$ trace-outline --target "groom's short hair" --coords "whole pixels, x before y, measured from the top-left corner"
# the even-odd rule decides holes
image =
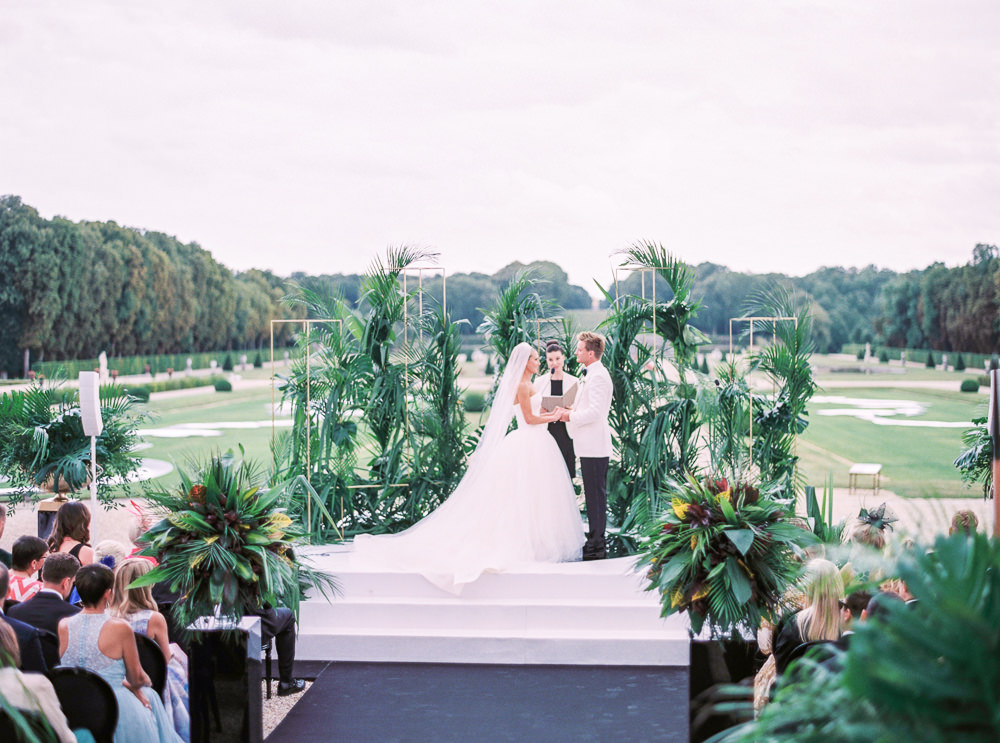
[[[605,339],[602,335],[592,332],[586,331],[580,333],[578,337],[579,341],[584,343],[586,349],[593,352],[598,360],[602,357],[605,346]]]

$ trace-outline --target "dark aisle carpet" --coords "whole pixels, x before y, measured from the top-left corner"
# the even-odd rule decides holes
[[[635,743],[658,741],[688,741],[688,669],[684,667],[483,666],[373,663],[331,663],[268,739],[266,743],[453,743],[620,741]]]

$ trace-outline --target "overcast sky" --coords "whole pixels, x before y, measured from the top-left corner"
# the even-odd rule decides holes
[[[513,260],[552,259],[588,288],[610,276],[611,254],[639,239],[654,240],[689,262],[711,261],[742,270],[805,273],[822,265],[923,267],[932,262],[966,263],[976,242],[1000,243],[1000,2],[695,0],[470,2],[268,1],[0,0],[0,192],[17,194],[47,217],[116,221],[198,242],[231,269],[268,268],[280,274],[360,271],[389,244],[411,243],[437,249],[447,270],[492,272]]]

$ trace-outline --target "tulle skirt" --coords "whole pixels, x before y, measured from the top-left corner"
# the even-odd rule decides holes
[[[556,442],[543,425],[520,428],[507,435],[472,477],[465,477],[445,503],[411,528],[398,534],[355,537],[351,561],[356,567],[393,569],[419,573],[439,587],[454,594],[486,572],[500,572],[531,563],[580,560],[584,536],[583,522],[566,466]]]

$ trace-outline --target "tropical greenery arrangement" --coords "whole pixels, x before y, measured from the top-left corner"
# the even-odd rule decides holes
[[[312,586],[324,593],[335,588],[331,578],[306,566],[293,549],[306,535],[300,523],[288,513],[300,502],[294,495],[293,483],[280,483],[267,488],[263,469],[251,461],[237,460],[232,453],[213,457],[193,476],[181,470],[179,486],[172,490],[149,491],[144,496],[166,516],[143,535],[144,554],[158,559],[159,565],[136,582],[135,587],[163,582],[180,595],[172,610],[179,627],[187,627],[195,618],[216,614],[238,620],[250,610],[267,605],[286,606],[297,611],[304,586]]]
[[[339,538],[361,532],[398,531],[414,523],[443,501],[463,474],[465,457],[474,444],[462,407],[458,382],[461,359],[460,323],[453,322],[440,305],[423,295],[416,280],[404,288],[403,275],[415,266],[435,261],[435,253],[404,247],[389,250],[385,259],[376,259],[363,279],[362,312],[335,296],[322,297],[301,287],[289,300],[313,318],[324,319],[297,336],[298,350],[291,372],[281,381],[282,400],[292,408],[293,431],[275,446],[275,461],[281,478],[303,477],[333,519],[312,508],[301,512],[308,533],[319,539]]]
[[[962,435],[962,441],[965,448],[956,458],[953,463],[961,474],[963,482],[968,485],[979,484],[982,488],[984,497],[988,497],[991,491],[992,481],[992,469],[993,443],[986,424],[988,419],[984,416],[972,420],[973,427],[965,430]]]
[[[847,651],[837,667],[825,666],[803,659],[792,683],[780,685],[774,700],[766,706],[759,719],[713,738],[714,743],[744,743],[764,741],[827,741],[834,743],[907,740],[916,743],[985,743],[1000,740],[1000,617],[1000,542],[982,534],[939,536],[931,548],[915,547],[898,564],[899,573],[916,602],[888,605],[888,615],[857,624]]]
[[[816,541],[812,534],[786,521],[789,501],[780,501],[748,484],[710,478],[700,481],[690,476],[682,483],[673,483],[669,489],[670,507],[651,527],[644,555],[649,565],[647,590],[656,590],[661,594],[662,616],[687,611],[693,634],[699,634],[706,623],[714,637],[738,632],[755,632],[762,619],[774,620],[779,612],[783,595],[798,575],[798,563],[794,558],[799,545]]]
[[[85,436],[77,393],[65,396],[56,386],[37,380],[26,390],[0,394],[0,472],[17,490],[11,497],[11,505],[19,504],[36,488],[75,491],[84,488],[90,480],[91,439]],[[103,430],[96,442],[98,496],[107,504],[111,501],[110,483],[114,479],[123,480],[140,468],[141,460],[132,454],[139,441],[137,426],[146,416],[136,408],[136,401],[121,387],[110,385],[101,387],[100,395]]]

